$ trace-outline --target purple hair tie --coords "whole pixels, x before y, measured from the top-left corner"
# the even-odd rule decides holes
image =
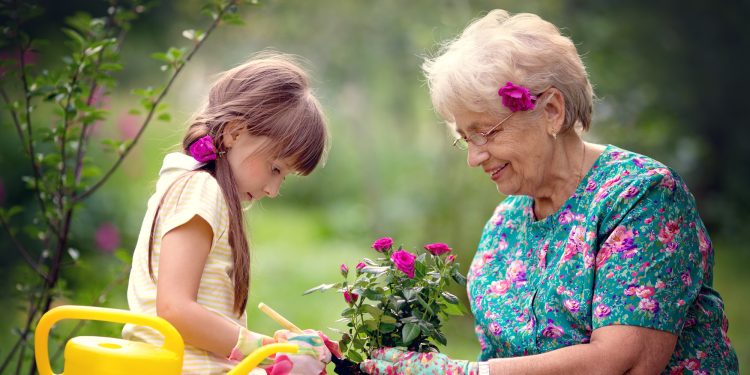
[[[217,159],[217,151],[212,138],[210,135],[206,135],[193,142],[189,147],[189,151],[191,156],[199,162],[202,163]]]
[[[498,94],[502,99],[502,104],[511,110],[511,112],[533,110],[535,107],[535,103],[537,99],[537,96],[531,94],[530,90],[523,86],[517,85],[511,82],[507,82],[506,85],[500,88]]]

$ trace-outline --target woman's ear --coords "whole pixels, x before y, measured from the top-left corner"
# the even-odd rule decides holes
[[[541,96],[546,98],[542,101],[543,105],[543,116],[547,125],[547,129],[549,134],[554,136],[560,132],[564,123],[565,115],[565,100],[561,92],[553,87],[543,93]]]

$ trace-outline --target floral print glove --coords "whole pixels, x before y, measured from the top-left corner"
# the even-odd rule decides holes
[[[372,375],[389,374],[434,375],[442,374],[449,375],[478,375],[478,366],[477,362],[470,362],[466,360],[454,360],[443,354],[437,353],[429,353],[407,352],[397,348],[382,348],[372,351],[372,358],[361,363],[360,369],[365,372]]]
[[[266,372],[271,375],[321,374],[325,374],[325,366],[331,359],[331,352],[327,346],[322,334],[314,330],[306,330],[299,334],[284,330],[279,330],[274,335],[274,341],[281,343],[287,343],[296,344],[300,347],[296,354],[280,353],[276,355],[272,366],[266,368]]]
[[[275,340],[267,336],[254,332],[250,331],[244,327],[240,327],[237,342],[235,346],[232,350],[228,358],[229,359],[235,361],[240,361],[255,350],[264,345],[270,344],[275,342]]]

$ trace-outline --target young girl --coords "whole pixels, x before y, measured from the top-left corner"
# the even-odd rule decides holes
[[[309,88],[307,74],[286,55],[264,54],[226,72],[211,87],[207,105],[195,115],[182,141],[183,153],[166,154],[154,194],[150,199],[134,253],[128,288],[128,302],[131,310],[163,317],[176,327],[186,342],[183,374],[208,374],[225,373],[252,351],[262,345],[286,339],[305,345],[307,355],[279,356],[284,362],[277,369],[293,367],[292,372],[311,371],[319,374],[331,356],[314,330],[300,336],[283,331],[274,339],[247,329],[245,309],[248,297],[250,264],[249,247],[245,234],[242,203],[276,197],[286,175],[294,173],[308,176],[324,157],[327,141],[326,123],[319,104]],[[123,330],[123,338],[161,344],[162,336],[148,327],[126,325]]]

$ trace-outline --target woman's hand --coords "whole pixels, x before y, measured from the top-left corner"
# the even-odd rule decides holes
[[[408,352],[395,348],[382,348],[372,351],[372,358],[361,363],[360,367],[362,371],[372,375],[385,374],[402,374],[423,375],[431,374],[472,375],[476,375],[478,366],[476,362],[470,362],[466,360],[454,360],[443,354],[437,353],[428,353]]]
[[[299,348],[298,352],[294,354],[281,353],[276,355],[272,366],[265,368],[268,374],[276,375],[299,374],[318,374],[325,373],[325,366],[331,359],[331,352],[327,346],[323,335],[317,331],[308,329],[300,333],[295,333],[285,330],[277,331],[274,335],[274,341],[281,343],[286,343],[297,344]]]

